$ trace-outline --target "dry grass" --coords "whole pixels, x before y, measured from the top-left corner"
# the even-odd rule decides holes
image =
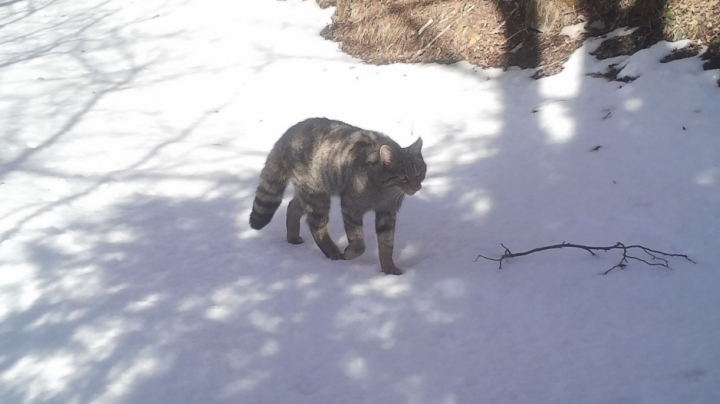
[[[662,15],[664,26],[664,32],[669,39],[674,40],[685,39],[685,38],[703,42],[707,44],[720,37],[720,1],[675,0],[668,4]]]
[[[466,59],[479,66],[502,67],[517,61],[526,66],[518,56],[529,52],[537,52],[537,45],[510,53],[516,46],[538,35],[538,30],[546,32],[559,29],[566,24],[579,21],[572,7],[565,5],[562,9],[528,1],[516,5],[512,3],[476,0],[379,0],[369,1],[347,0],[319,0],[324,5],[336,5],[338,10],[334,18],[330,36],[341,43],[344,50],[369,62],[379,64],[399,61],[408,62],[426,62],[431,61],[449,63]],[[536,19],[539,23],[529,24],[525,22]],[[531,19],[524,17],[529,14],[536,16]]]
[[[326,37],[340,42],[343,50],[370,63],[381,64],[396,62],[432,62],[449,63],[464,60],[483,67],[505,67],[513,65],[525,68],[543,66],[544,75],[559,71],[561,63],[582,43],[583,37],[575,39],[560,35],[561,28],[586,21],[591,35],[599,35],[623,25],[639,26],[633,49],[621,51],[630,53],[663,39],[674,40],[685,38],[708,44],[720,37],[720,0],[523,0],[316,0],[322,7],[337,6],[332,25],[323,32]]]

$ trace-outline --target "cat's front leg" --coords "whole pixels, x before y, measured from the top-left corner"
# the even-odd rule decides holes
[[[401,275],[402,271],[395,266],[392,256],[394,247],[394,234],[396,219],[396,212],[392,211],[376,211],[375,219],[375,223],[379,252],[379,256],[382,272],[391,275]]]

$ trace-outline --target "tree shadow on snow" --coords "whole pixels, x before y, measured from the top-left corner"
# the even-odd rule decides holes
[[[37,294],[28,309],[14,313],[1,324],[0,343],[14,347],[3,354],[0,369],[5,398],[13,402],[159,402],[169,401],[238,402],[282,401],[288,393],[269,386],[287,385],[311,402],[330,400],[340,385],[352,402],[362,402],[366,387],[395,377],[373,367],[374,358],[391,349],[401,349],[415,327],[437,326],[435,333],[442,333],[442,325],[454,319],[451,303],[460,296],[455,281],[444,282],[436,292],[445,296],[446,306],[431,292],[407,300],[412,284],[393,277],[368,278],[367,264],[360,272],[348,264],[328,261],[315,246],[292,246],[285,242],[279,217],[266,233],[255,233],[245,223],[253,195],[241,197],[230,195],[213,198],[184,199],[139,195],[115,206],[107,217],[82,219],[25,245],[26,254],[33,267]],[[221,177],[218,181],[220,188],[253,189],[256,180],[228,183]],[[68,251],[73,239],[86,246],[81,251]],[[398,393],[390,384],[384,394],[390,399]],[[404,360],[412,363],[419,360],[409,353]]]

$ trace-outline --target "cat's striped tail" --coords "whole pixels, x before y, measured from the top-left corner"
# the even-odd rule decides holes
[[[261,173],[260,178],[260,183],[257,189],[249,222],[252,228],[258,230],[267,225],[271,220],[282,201],[284,191],[289,181],[289,177],[274,149],[268,157],[266,164]]]

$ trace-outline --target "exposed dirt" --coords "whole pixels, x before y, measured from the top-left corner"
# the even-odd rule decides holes
[[[642,49],[646,48],[658,41],[647,29],[639,29],[631,34],[617,37],[603,41],[601,45],[594,51],[590,54],[601,60],[623,55],[631,55]]]
[[[667,63],[673,61],[697,56],[703,48],[699,45],[694,43],[684,48],[677,49],[673,49],[670,53],[660,60],[660,63]]]
[[[701,59],[706,60],[703,66],[704,70],[720,69],[720,40],[712,46],[702,55]]]
[[[482,67],[499,67],[518,66],[522,68],[540,67],[535,78],[555,74],[562,69],[562,65],[587,37],[603,35],[620,26],[640,27],[632,34],[606,41],[594,54],[600,59],[635,53],[661,40],[692,39],[699,50],[700,44],[709,45],[707,67],[720,66],[720,1],[715,0],[394,0],[316,0],[322,7],[337,6],[332,24],[321,33],[326,38],[339,42],[342,50],[369,63],[380,64],[399,62],[426,62],[449,63],[465,60]],[[682,53],[667,61],[678,59],[687,53]]]
[[[720,40],[714,43],[701,57],[701,59],[706,61],[703,65],[703,69],[706,70],[720,69]],[[720,77],[717,81],[718,86],[720,87]]]
[[[603,78],[609,81],[616,81],[628,83],[633,81],[637,79],[637,77],[631,76],[626,76],[620,75],[622,68],[618,67],[617,64],[612,64],[608,66],[607,71],[600,73],[590,73],[587,75],[596,78]]]

